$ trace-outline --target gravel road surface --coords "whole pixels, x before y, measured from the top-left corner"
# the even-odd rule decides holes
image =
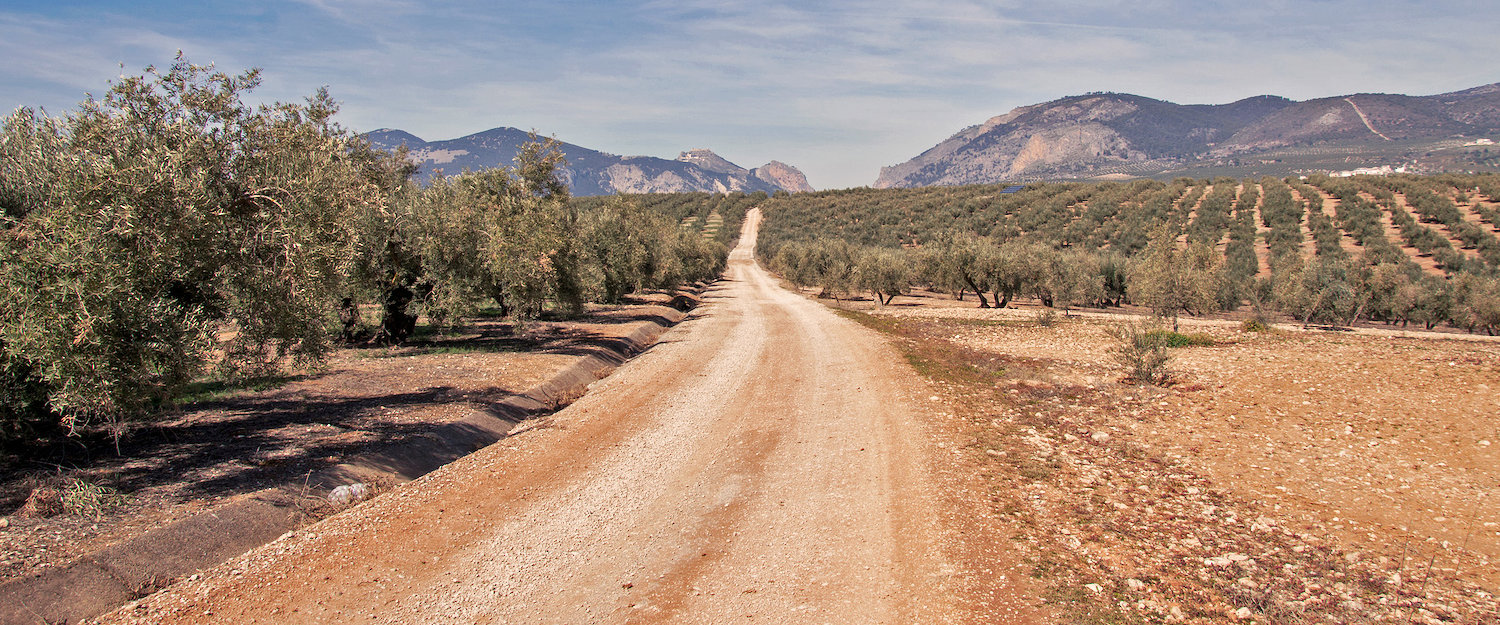
[[[588,395],[529,431],[471,455],[431,475],[107,616],[109,622],[444,623],[933,623],[959,619],[950,588],[954,570],[941,556],[937,505],[923,461],[931,451],[913,410],[914,374],[875,334],[776,284],[752,259],[759,210],[750,213],[726,280],[708,292],[704,305],[651,349],[594,386]]]

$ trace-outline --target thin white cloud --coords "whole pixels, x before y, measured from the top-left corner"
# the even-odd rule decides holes
[[[137,75],[146,65],[171,63],[176,51],[193,46],[191,42],[151,30],[115,28],[77,29],[76,25],[42,19],[19,19],[15,16],[0,14],[0,58],[6,58],[7,80],[17,91],[48,94],[39,101],[16,101],[11,106],[39,106],[58,113],[71,108],[89,93],[99,95],[108,89],[110,81],[125,75]]]
[[[410,0],[292,0],[298,3],[306,5],[344,22],[356,24],[372,24],[388,20],[393,17],[407,16],[422,11],[424,4]]]

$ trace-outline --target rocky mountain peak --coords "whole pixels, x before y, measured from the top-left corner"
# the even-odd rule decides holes
[[[559,146],[567,162],[560,172],[576,196],[607,195],[616,193],[739,192],[812,191],[802,173],[795,168],[775,161],[761,168],[749,170],[734,164],[706,149],[687,150],[674,160],[645,156],[619,156],[561,141]],[[409,158],[420,166],[419,177],[425,179],[439,172],[451,175],[464,171],[509,166],[522,145],[531,139],[532,133],[502,126],[456,139],[428,142],[406,131],[384,128],[362,135],[376,148],[390,151],[406,145]]]
[[[784,190],[791,192],[810,192],[815,190],[808,182],[804,174],[796,167],[774,160],[750,172],[753,177]]]
[[[746,169],[726,160],[709,149],[692,149],[680,153],[676,160],[682,162],[689,163],[706,170],[726,174],[740,174],[749,173]]]
[[[1225,105],[1185,105],[1124,93],[1090,93],[1017,108],[960,131],[907,162],[882,168],[875,188],[988,183],[1056,178],[1085,178],[1103,175],[1148,175],[1214,158],[1238,159],[1248,154],[1291,146],[1413,139],[1444,139],[1500,133],[1500,87],[1500,83],[1434,96],[1358,94],[1298,102],[1272,95],[1255,96]]]

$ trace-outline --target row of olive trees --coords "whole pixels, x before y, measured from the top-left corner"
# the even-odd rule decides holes
[[[578,209],[556,174],[562,158],[549,144],[533,142],[523,147],[514,169],[498,168],[435,179],[423,188],[406,181],[396,185],[388,203],[361,213],[352,227],[354,250],[346,312],[362,299],[383,305],[378,339],[397,343],[409,337],[420,312],[442,328],[491,304],[503,314],[535,319],[550,305],[565,313],[579,312],[586,301],[618,303],[624,296],[645,288],[667,288],[693,281],[713,279],[723,268],[727,253],[726,245],[683,229],[662,214],[642,208],[635,199],[616,197]],[[345,323],[354,322],[356,315],[349,310]]]
[[[363,302],[384,305],[380,330],[389,341],[405,338],[422,312],[440,326],[489,303],[523,316],[536,316],[547,306],[576,312],[585,300],[614,301],[634,290],[714,277],[723,266],[726,249],[621,199],[578,212],[558,174],[560,157],[550,144],[534,143],[521,152],[514,167],[441,178],[425,189],[410,182],[414,169],[403,156],[378,151],[332,121],[338,107],[324,90],[302,102],[250,106],[241,98],[259,83],[258,71],[230,75],[178,59],[169,69],[121,79],[103,96],[60,118],[20,108],[0,125],[0,294],[0,442],[20,440],[46,430],[75,432],[149,415],[197,377],[214,368],[227,377],[265,374],[287,363],[316,363],[332,349],[340,317],[349,328]]]
[[[774,255],[770,265],[793,284],[804,287],[818,287],[825,296],[839,298],[860,292],[868,292],[874,300],[883,305],[909,289],[914,275],[912,266],[905,254],[897,250],[873,247],[858,246],[839,239],[807,242],[795,241],[782,244]]]
[[[982,307],[1004,307],[1017,298],[1033,298],[1050,307],[1057,307],[1066,311],[1076,306],[1104,306],[1118,304],[1124,297],[1123,264],[1117,255],[1084,251],[1076,249],[1056,249],[1045,245],[1015,240],[997,244],[985,239],[963,234],[945,233],[917,253],[915,261],[925,282],[934,288],[953,293],[961,299],[966,292],[974,292]]]
[[[1143,251],[1129,259],[1127,277],[1129,301],[1151,308],[1156,315],[1171,319],[1176,330],[1178,313],[1201,314],[1238,308],[1248,301],[1258,313],[1276,309],[1305,324],[1316,323],[1350,325],[1367,320],[1400,324],[1417,323],[1429,329],[1443,323],[1492,334],[1500,330],[1500,277],[1464,272],[1447,279],[1423,272],[1412,263],[1378,261],[1373,263],[1344,254],[1326,254],[1305,258],[1295,254],[1280,256],[1271,275],[1259,278],[1245,278],[1226,268],[1226,259],[1205,243],[1178,244],[1169,229],[1159,228]]]
[[[1114,306],[1128,302],[1147,307],[1177,330],[1179,314],[1199,315],[1240,307],[1245,296],[1258,310],[1278,309],[1304,323],[1352,324],[1362,320],[1421,324],[1429,329],[1441,323],[1489,333],[1500,331],[1500,278],[1465,273],[1448,281],[1396,263],[1362,264],[1347,256],[1287,257],[1273,276],[1238,284],[1215,247],[1204,243],[1179,244],[1171,228],[1162,225],[1152,232],[1146,248],[1128,259],[1109,253],[1056,248],[1013,240],[1000,244],[972,235],[945,233],[922,249],[862,247],[839,240],[789,241],[767,253],[771,267],[798,286],[818,287],[833,297],[867,291],[882,305],[918,284],[962,298],[973,292],[982,307],[1006,307],[1015,299],[1026,298],[1066,311],[1075,306]]]
[[[1073,250],[1056,250],[1050,247],[1016,241],[999,244],[972,235],[945,233],[930,245],[919,249],[900,249],[856,246],[841,240],[788,241],[769,254],[771,267],[798,286],[817,287],[832,297],[867,291],[878,303],[885,305],[917,284],[953,294],[961,299],[971,292],[979,299],[981,307],[1005,307],[1014,299],[1031,298],[1066,311],[1074,307],[1116,305],[1125,299],[1125,266],[1117,256]]]
[[[1445,278],[1415,270],[1411,266],[1393,262],[1363,264],[1349,258],[1320,255],[1304,262],[1291,258],[1295,265],[1260,283],[1258,289],[1283,311],[1305,323],[1353,324],[1364,319],[1404,325],[1415,323],[1429,329],[1444,323],[1473,332],[1482,331],[1488,334],[1500,333],[1500,277],[1464,272]]]

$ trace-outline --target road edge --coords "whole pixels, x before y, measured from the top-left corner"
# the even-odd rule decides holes
[[[667,306],[673,311],[651,320],[639,321],[629,334],[590,348],[585,356],[532,388],[473,411],[461,419],[435,426],[423,435],[400,445],[361,453],[340,464],[311,475],[305,482],[274,487],[232,497],[213,508],[79,557],[64,565],[0,583],[0,624],[74,622],[94,617],[168,586],[178,580],[270,542],[307,521],[309,504],[322,505],[339,486],[406,483],[498,441],[531,428],[526,421],[558,411],[584,395],[589,386],[632,358],[646,351],[669,329],[688,318],[708,284],[679,291]]]

